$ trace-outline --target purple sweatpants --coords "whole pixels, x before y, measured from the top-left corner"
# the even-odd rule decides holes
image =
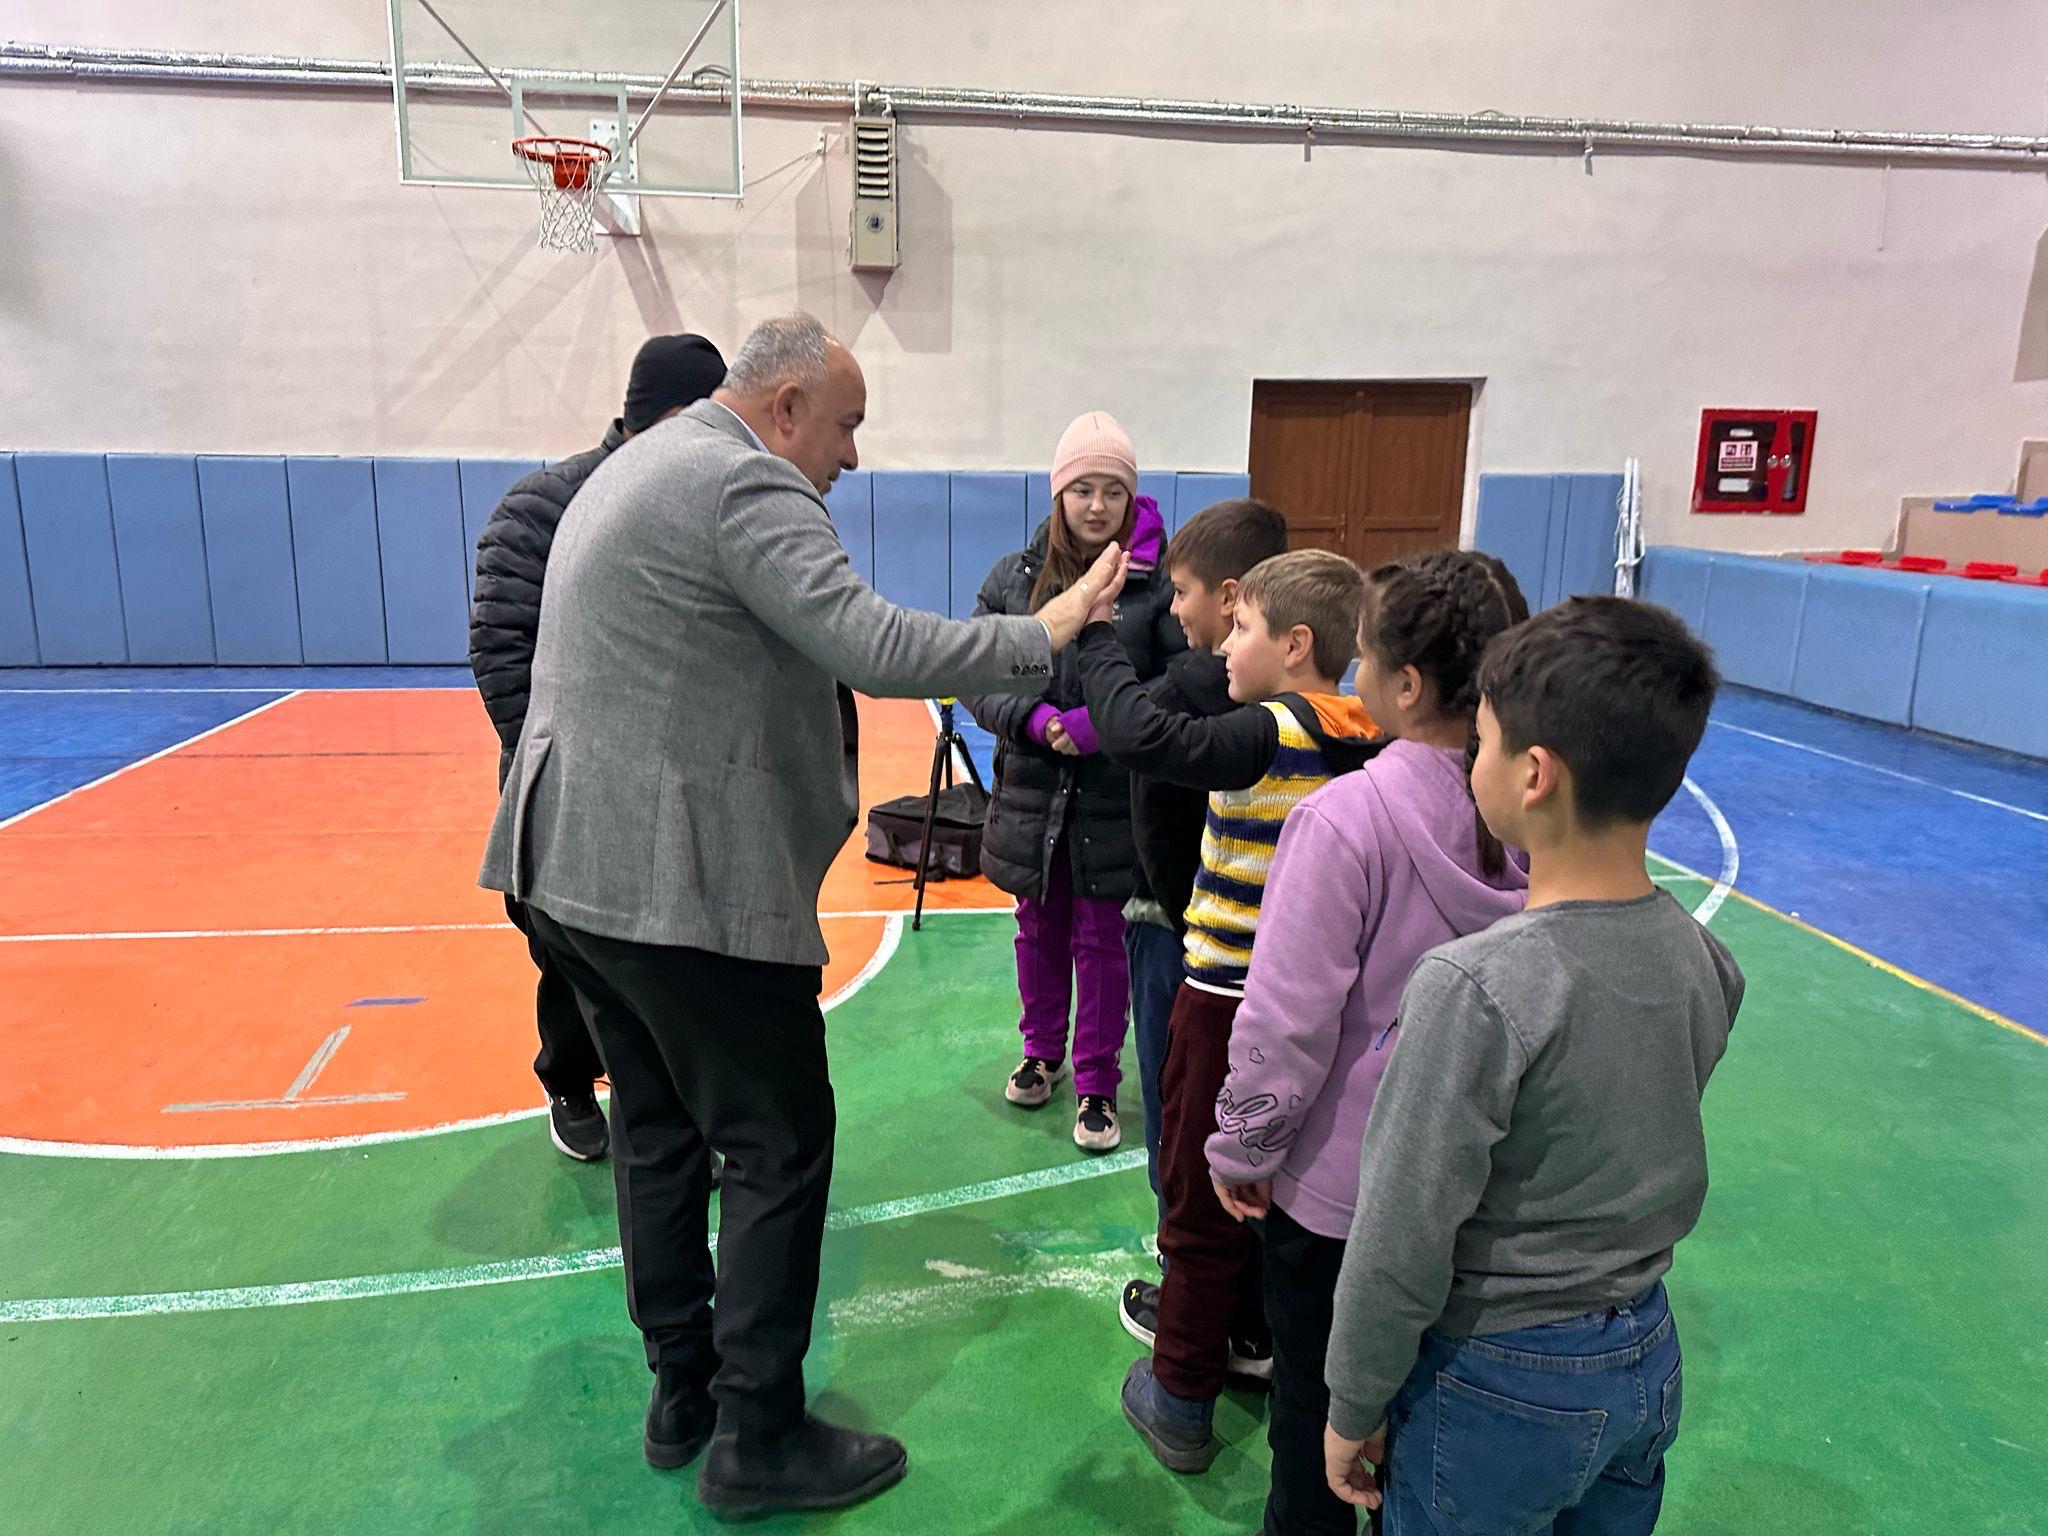
[[[1078,1095],[1116,1096],[1120,1082],[1119,1059],[1127,1027],[1128,963],[1123,941],[1122,902],[1074,896],[1068,851],[1064,843],[1053,853],[1051,885],[1043,899],[1019,899],[1017,961],[1024,1053],[1057,1064],[1067,1059],[1069,1009],[1075,1002],[1073,1026],[1074,1087]]]

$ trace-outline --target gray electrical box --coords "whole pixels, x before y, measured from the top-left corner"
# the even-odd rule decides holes
[[[852,119],[854,184],[849,253],[852,269],[892,271],[901,264],[898,225],[898,168],[896,148],[896,121],[892,115],[857,115]]]

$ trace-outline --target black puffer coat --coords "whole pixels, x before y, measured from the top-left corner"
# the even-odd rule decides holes
[[[1066,833],[1076,896],[1125,902],[1137,888],[1130,776],[1099,753],[1073,758],[1036,743],[1026,732],[1033,710],[1042,702],[1064,710],[1084,707],[1080,673],[1072,646],[1055,656],[1052,680],[1041,698],[991,695],[961,700],[976,720],[998,739],[994,787],[983,838],[982,870],[997,887],[1019,898],[1041,898],[1047,891],[1052,854]],[[1185,635],[1170,611],[1172,588],[1163,570],[1134,566],[1118,601],[1113,629],[1141,677],[1156,676],[1172,656],[1186,649]],[[982,585],[975,614],[1030,614],[1030,590],[1047,556],[1048,526],[1041,524],[1029,548],[999,560]],[[1134,533],[1133,548],[1145,553],[1148,543],[1142,523]],[[1149,545],[1157,548],[1160,530],[1154,528]]]
[[[492,512],[478,540],[469,634],[471,668],[501,743],[500,780],[521,733],[527,711],[544,576],[560,519],[578,490],[601,463],[627,439],[621,422],[615,419],[599,446],[532,472],[515,483]]]

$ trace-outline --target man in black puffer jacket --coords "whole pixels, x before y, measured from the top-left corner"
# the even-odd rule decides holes
[[[507,490],[479,537],[470,626],[470,661],[480,691],[501,743],[500,785],[524,727],[545,572],[560,520],[586,479],[626,440],[711,394],[723,380],[727,368],[715,345],[699,335],[651,337],[634,358],[622,416],[614,420],[599,446],[528,474]],[[508,915],[526,936],[540,976],[535,1006],[541,1046],[533,1066],[549,1097],[551,1140],[566,1155],[586,1162],[608,1153],[609,1132],[593,1088],[603,1069],[574,992],[535,937],[523,905],[507,898]]]

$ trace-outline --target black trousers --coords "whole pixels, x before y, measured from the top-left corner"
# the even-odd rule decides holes
[[[534,1061],[534,1072],[549,1094],[587,1094],[603,1071],[601,1059],[575,990],[535,931],[528,908],[508,895],[504,904],[511,922],[525,935],[531,957],[540,974],[536,992],[536,1020],[541,1047]]]
[[[723,1430],[747,1440],[772,1440],[800,1424],[804,1412],[803,1361],[810,1344],[836,1124],[819,1001],[822,969],[742,960],[685,948],[642,945],[572,930],[535,909],[533,924],[584,1002],[610,1080],[613,1156],[629,1315],[644,1335],[648,1360],[709,1383]],[[725,1156],[715,1277],[709,1242],[710,1152]]]
[[[1314,1234],[1274,1205],[1261,1225],[1265,1307],[1273,1335],[1274,1375],[1269,1414],[1269,1442],[1272,1454],[1271,1486],[1262,1527],[1267,1536],[1306,1536],[1310,1533],[1338,1533],[1351,1536],[1358,1530],[1355,1510],[1331,1493],[1325,1475],[1324,1441],[1330,1398],[1325,1381],[1326,1356],[1333,1320],[1335,1289],[1346,1246],[1344,1241]]]

